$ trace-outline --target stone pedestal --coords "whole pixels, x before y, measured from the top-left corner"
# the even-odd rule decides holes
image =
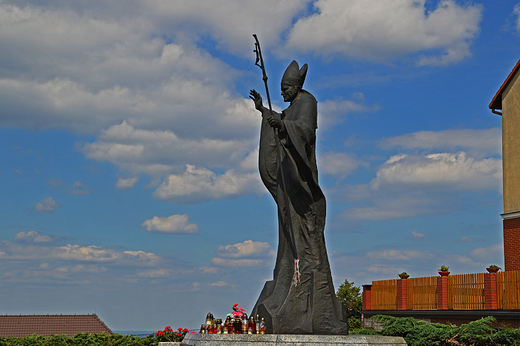
[[[224,345],[237,346],[339,346],[376,346],[380,345],[391,346],[406,346],[407,344],[402,337],[393,337],[374,335],[297,335],[275,334],[254,335],[238,334],[240,335],[212,334],[187,334],[180,346],[220,346]]]

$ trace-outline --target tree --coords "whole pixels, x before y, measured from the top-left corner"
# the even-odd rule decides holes
[[[347,317],[349,325],[351,329],[361,328],[361,321],[362,299],[360,287],[354,286],[354,282],[350,282],[346,279],[344,283],[340,285],[336,294],[337,298],[343,303],[347,311]]]

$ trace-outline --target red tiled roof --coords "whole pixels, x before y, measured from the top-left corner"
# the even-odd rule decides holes
[[[47,337],[53,334],[65,334],[70,337],[79,333],[101,333],[105,332],[109,335],[113,334],[111,330],[102,322],[96,314],[90,314],[86,315],[0,315],[0,337],[23,337],[35,334]]]
[[[511,72],[500,88],[497,92],[490,104],[489,108],[493,110],[498,110],[496,109],[502,110],[502,93],[508,85],[513,78],[517,71],[520,67],[520,60],[519,60],[516,65]]]

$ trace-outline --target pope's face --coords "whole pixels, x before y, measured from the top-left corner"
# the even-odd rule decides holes
[[[297,87],[293,85],[289,85],[285,83],[281,83],[281,95],[282,95],[285,102],[291,102],[294,100],[298,93],[298,89]]]

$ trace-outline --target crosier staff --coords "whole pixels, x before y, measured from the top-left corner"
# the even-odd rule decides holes
[[[292,224],[292,220],[288,210],[290,205],[287,192],[283,168],[281,166],[282,158],[280,148],[281,144],[278,135],[278,129],[274,127],[273,128],[276,145],[277,157],[277,165],[280,169],[283,190],[284,192],[285,208],[282,212],[285,217],[288,230],[287,234],[289,242],[294,259],[294,284],[299,284],[300,280],[299,259],[294,241],[294,232]],[[269,108],[270,115],[272,118],[273,114],[267,80],[268,80],[262,55],[259,41],[256,34],[252,34],[255,39],[255,47],[254,51],[256,54],[256,58],[255,65],[261,68],[263,76],[262,78],[264,82]],[[250,96],[251,99],[255,100]]]

